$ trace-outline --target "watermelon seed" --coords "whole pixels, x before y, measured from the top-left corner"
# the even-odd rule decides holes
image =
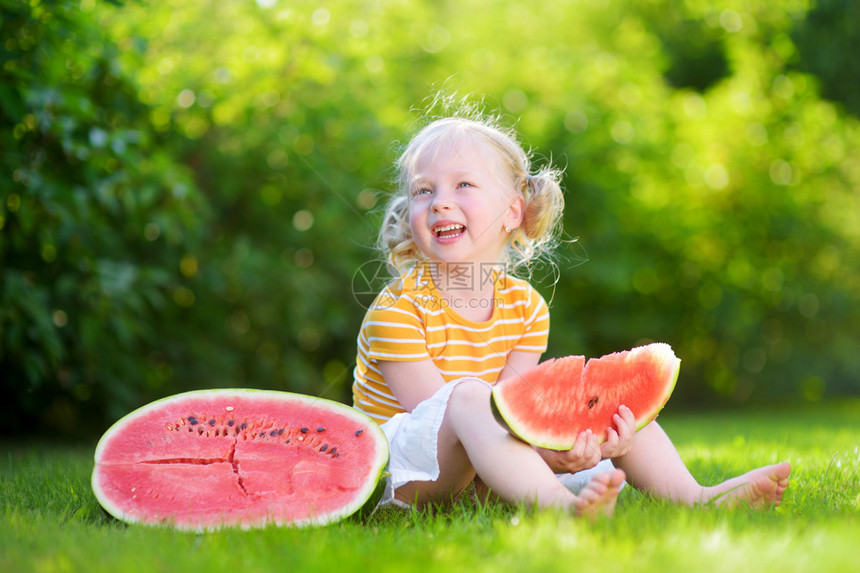
[[[336,453],[337,448],[335,447],[333,447],[328,453],[334,456],[338,455]]]
[[[363,431],[364,430],[360,429],[356,431],[354,435],[356,436],[360,436],[363,432]]]
[[[315,430],[318,432],[322,432],[325,431],[326,428],[324,427],[319,427]]]
[[[243,430],[247,428],[247,423],[243,422],[240,426],[239,428],[242,430]]]
[[[329,445],[326,444],[322,445],[319,451],[321,452],[325,452],[327,450],[328,446]]]
[[[188,417],[188,421],[191,425],[195,425],[199,422],[198,421],[196,418],[192,417]]]
[[[228,421],[228,426],[232,426],[231,427],[235,424],[235,421],[231,419],[231,420]]]
[[[277,432],[278,435],[283,435],[285,429],[281,428],[282,429],[278,429]]]
[[[279,433],[278,430],[273,430],[270,432],[270,436],[274,436],[278,434]]]
[[[588,408],[590,409],[592,408],[598,403],[599,399],[596,395],[595,397],[591,398],[588,403]]]
[[[309,429],[305,427],[306,428],[301,428],[300,430],[302,434],[306,434],[309,430]]]
[[[210,419],[208,423],[209,423],[210,426],[214,426],[216,424],[216,420],[214,419]]]

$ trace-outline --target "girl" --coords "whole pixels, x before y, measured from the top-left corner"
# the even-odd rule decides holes
[[[649,494],[692,505],[712,501],[729,504],[778,505],[788,484],[789,463],[763,467],[711,487],[700,486],[688,471],[665,432],[654,422],[635,432],[632,411],[621,405],[602,445],[591,432],[580,433],[571,451],[559,452],[532,447],[514,438],[495,421],[490,406],[491,384],[535,367],[547,344],[549,317],[546,302],[527,282],[507,274],[507,267],[527,263],[551,249],[563,207],[560,172],[547,167],[533,174],[530,159],[512,134],[486,118],[451,117],[431,122],[412,139],[397,163],[397,188],[389,203],[380,233],[380,246],[399,278],[384,288],[367,312],[358,339],[358,354],[353,388],[354,406],[379,421],[391,445],[388,501],[419,506],[452,500],[475,480],[507,502],[559,508],[590,516],[611,514],[624,481]],[[556,474],[584,482],[576,494]]]

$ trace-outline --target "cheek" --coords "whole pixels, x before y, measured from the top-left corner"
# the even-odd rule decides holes
[[[425,226],[423,223],[426,219],[426,213],[417,204],[411,204],[408,213],[408,221],[411,232],[414,238],[417,230],[420,234],[420,230]]]

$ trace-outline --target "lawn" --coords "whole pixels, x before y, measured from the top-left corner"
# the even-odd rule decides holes
[[[0,497],[4,511],[0,526],[0,572],[104,571],[109,573],[164,571],[207,572],[321,571],[338,573],[397,571],[447,572],[641,571],[848,571],[857,568],[856,550],[860,535],[860,401],[851,401],[740,412],[675,413],[669,407],[660,419],[698,480],[708,483],[758,465],[785,459],[794,463],[793,481],[780,508],[769,511],[690,509],[654,501],[627,487],[622,493],[615,517],[592,524],[552,512],[538,512],[492,504],[478,507],[467,501],[439,513],[379,512],[366,523],[349,522],[313,529],[229,530],[203,535],[124,525],[103,514],[89,488],[93,444],[77,445],[3,443],[0,458]]]

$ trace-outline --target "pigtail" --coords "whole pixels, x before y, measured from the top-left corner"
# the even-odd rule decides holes
[[[564,206],[564,195],[560,184],[562,171],[545,166],[533,175],[526,175],[518,178],[518,184],[524,199],[524,209],[522,223],[512,236],[509,244],[510,250],[509,259],[514,268],[526,265],[538,259],[547,258],[555,248],[561,229],[561,217]]]
[[[560,172],[550,168],[544,168],[536,174],[526,178],[530,193],[526,197],[526,203],[523,224],[525,234],[528,239],[538,242],[543,242],[554,235],[564,207],[564,198],[560,184]]]
[[[392,197],[384,215],[378,238],[377,248],[386,255],[386,262],[393,276],[398,276],[402,273],[417,260],[421,258],[421,254],[411,235],[409,224],[409,201],[407,196],[400,194]]]

